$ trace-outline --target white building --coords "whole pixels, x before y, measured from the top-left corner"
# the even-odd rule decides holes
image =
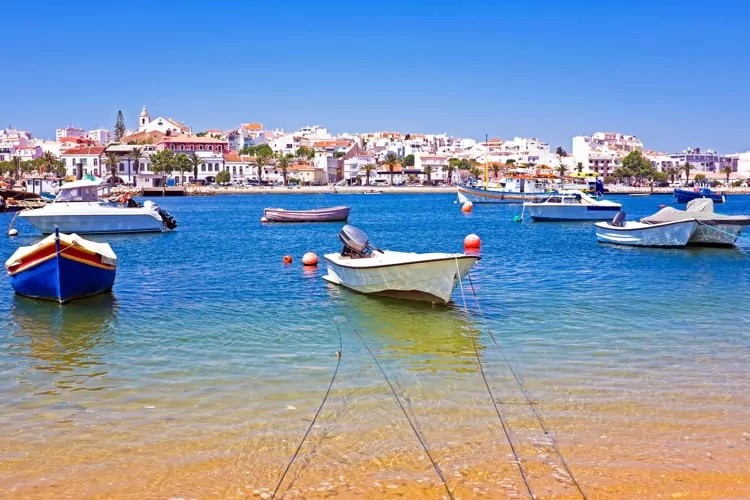
[[[115,141],[114,133],[108,129],[102,128],[97,128],[99,129],[90,130],[86,135],[87,138],[91,140],[96,142],[101,145],[107,145],[110,143]]]
[[[56,141],[59,142],[62,138],[67,137],[83,137],[87,134],[83,129],[77,128],[70,125],[68,127],[56,129]]]
[[[299,129],[295,131],[293,135],[303,137],[312,140],[320,140],[329,139],[333,138],[327,128],[324,128],[317,125],[311,126],[306,126]]]
[[[12,128],[9,128],[0,130],[0,161],[9,161],[17,152],[18,148],[33,145],[32,138],[32,134],[29,132]]]
[[[263,123],[243,123],[236,129],[231,130],[227,134],[227,138],[229,149],[233,151],[239,151],[246,147],[253,147],[267,142],[270,132],[267,134],[263,127]]]
[[[572,155],[576,163],[581,163],[586,170],[590,170],[602,175],[610,175],[622,165],[622,159],[632,151],[643,151],[643,143],[635,136],[609,132],[597,132],[590,136],[577,136],[573,138]]]
[[[352,185],[365,182],[366,175],[361,168],[368,164],[375,164],[375,158],[368,155],[359,155],[343,160],[342,179],[343,180]],[[371,183],[375,176],[375,171],[373,170],[370,175]],[[359,178],[362,181],[358,181]]]
[[[447,182],[448,178],[445,169],[449,163],[449,159],[447,156],[443,156],[428,154],[417,154],[415,157],[414,169],[424,173],[425,168],[429,167],[431,172],[430,177],[433,182]],[[428,176],[421,174],[422,180],[426,182]],[[454,180],[457,179],[458,172],[453,172]]]
[[[738,153],[735,155],[737,159],[737,172],[742,176],[750,176],[750,151],[742,153]]]
[[[61,159],[64,164],[67,176],[80,178],[84,175],[89,174],[99,177],[102,175],[102,158],[105,148],[104,146],[84,146],[82,147],[72,148],[65,151],[61,155]]]
[[[173,119],[160,117],[152,120],[146,106],[144,106],[139,117],[139,125],[138,132],[152,132],[157,131],[165,134],[172,135],[189,134],[191,133],[191,129],[185,125]]]

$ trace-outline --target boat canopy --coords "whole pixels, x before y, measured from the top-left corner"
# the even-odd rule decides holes
[[[67,183],[61,186],[55,202],[98,202],[98,190],[101,185],[101,181],[80,180]]]
[[[61,248],[76,246],[97,254],[101,255],[103,263],[117,266],[117,257],[109,244],[105,243],[100,243],[87,240],[75,234],[59,234]],[[52,234],[33,245],[19,247],[5,263],[6,268],[9,268],[20,263],[26,257],[38,251],[48,245],[54,245],[56,236]]]
[[[641,222],[652,224],[694,219],[706,224],[728,224],[741,225],[745,226],[750,225],[750,215],[726,215],[716,214],[713,210],[713,200],[706,198],[702,198],[689,201],[685,211],[677,209],[673,207],[665,207],[654,214],[650,216],[642,218]]]

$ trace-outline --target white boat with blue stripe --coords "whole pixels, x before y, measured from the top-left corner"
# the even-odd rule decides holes
[[[522,205],[524,210],[534,221],[566,221],[611,220],[622,209],[621,204],[606,200],[596,199],[584,192],[572,190],[568,190],[551,194],[539,202],[526,202]]]

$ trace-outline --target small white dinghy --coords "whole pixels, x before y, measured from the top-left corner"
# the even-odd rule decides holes
[[[599,222],[595,224],[597,241],[622,245],[660,247],[682,247],[686,246],[697,229],[699,224],[695,219],[679,220],[655,224],[650,224],[633,221],[625,221],[625,212],[619,212],[611,223]]]
[[[370,246],[367,235],[362,231],[351,225],[345,225],[338,235],[344,246],[343,252],[324,255],[328,266],[328,274],[323,278],[331,283],[343,286],[360,293],[447,304],[459,279],[463,279],[480,257],[465,254],[431,253],[422,254],[379,250]]]

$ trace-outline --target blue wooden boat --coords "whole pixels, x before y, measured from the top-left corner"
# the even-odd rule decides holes
[[[721,193],[716,193],[708,188],[697,188],[692,190],[684,189],[674,189],[673,193],[676,203],[687,203],[695,199],[705,198],[710,199],[715,203],[721,203],[725,202],[725,195]]]
[[[116,277],[117,257],[109,244],[86,240],[75,234],[61,234],[57,231],[35,245],[18,248],[5,264],[13,288],[17,294],[29,297],[56,301],[62,304],[78,298],[86,297],[111,290]]]

